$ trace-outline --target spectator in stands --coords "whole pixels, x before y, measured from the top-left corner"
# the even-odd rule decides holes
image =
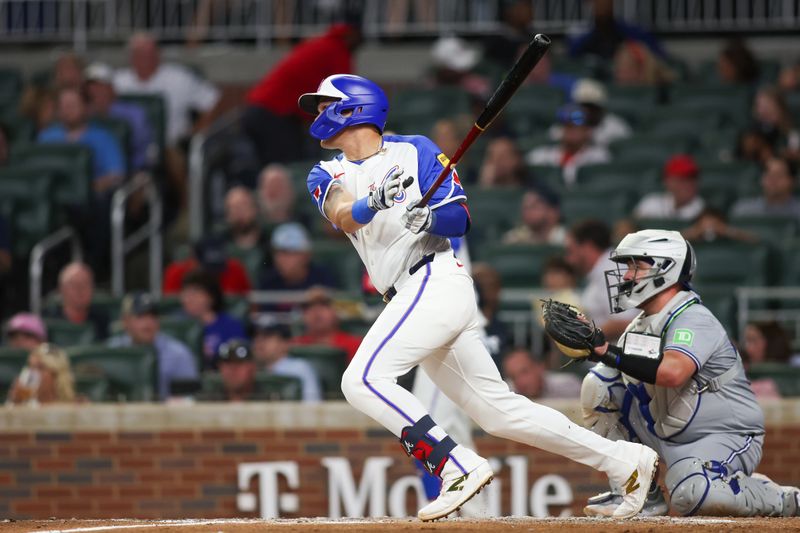
[[[36,132],[40,132],[50,125],[56,118],[56,91],[49,87],[43,86],[30,85],[24,91],[20,99],[19,111],[20,115],[32,121]]]
[[[543,289],[547,290],[559,295],[565,295],[560,297],[553,296],[553,298],[563,302],[572,303],[579,306],[579,296],[576,291],[577,285],[577,275],[572,265],[562,256],[552,256],[545,261],[542,271],[542,276],[541,285]]]
[[[728,41],[719,54],[717,64],[717,70],[719,79],[725,83],[729,83],[734,84],[738,83],[749,84],[755,83],[759,77],[759,67],[756,58],[746,45],[743,40],[737,38]]]
[[[303,391],[303,401],[322,401],[322,396],[319,378],[312,365],[303,359],[291,357],[289,351],[291,334],[287,326],[278,322],[270,315],[260,315],[253,323],[253,339],[252,348],[255,360],[259,368],[275,375],[296,377],[301,380]]]
[[[117,97],[113,84],[113,70],[108,65],[101,63],[92,63],[86,70],[85,90],[88,98],[90,112],[93,117],[112,118],[123,121],[128,125],[130,133],[130,146],[124,147],[128,155],[132,171],[144,170],[151,166],[152,159],[149,154],[155,149],[153,132],[144,109],[135,103],[120,101]]]
[[[201,130],[211,122],[214,110],[220,100],[220,93],[216,87],[206,80],[201,78],[184,66],[168,63],[162,63],[159,47],[156,41],[151,35],[144,33],[136,33],[129,40],[128,47],[130,66],[117,72],[113,80],[116,91],[121,94],[151,94],[163,96],[165,102],[166,116],[166,137],[169,146],[174,146],[189,136],[192,132]],[[191,125],[191,115],[193,111],[201,113],[194,126]]]
[[[8,403],[17,405],[24,404],[32,405],[58,403],[71,403],[76,401],[74,381],[69,358],[64,351],[52,344],[42,343],[31,351],[26,365],[15,380],[9,392]]]
[[[293,290],[304,290],[316,285],[335,287],[335,282],[329,269],[314,264],[311,260],[311,242],[305,229],[299,223],[289,222],[279,226],[273,231],[271,242],[274,265],[263,273],[258,289],[268,291]]]
[[[482,325],[485,333],[483,341],[499,369],[501,365],[501,354],[509,345],[511,341],[511,336],[504,323],[499,320],[499,313],[501,305],[501,298],[502,280],[497,270],[487,263],[475,263],[472,267],[472,275],[478,295],[478,305],[483,321]]]
[[[664,62],[651,52],[648,48],[637,42],[628,42],[619,47],[614,55],[613,68],[613,79],[615,84],[623,86],[657,86],[662,87],[676,79],[676,74]]]
[[[316,286],[308,289],[301,307],[303,312],[302,318],[304,327],[303,334],[292,339],[292,344],[304,345],[320,344],[342,349],[346,352],[348,364],[354,356],[362,340],[361,337],[347,333],[339,328],[339,321],[333,301],[326,287]]]
[[[157,388],[160,400],[166,400],[170,394],[171,381],[198,380],[199,376],[196,359],[187,346],[178,340],[160,331],[157,303],[149,294],[141,292],[127,294],[121,304],[121,314],[124,333],[113,337],[107,341],[110,347],[143,346],[152,346],[156,351],[158,374]]]
[[[527,46],[531,37],[531,31],[534,15],[532,3],[526,0],[510,0],[500,4],[500,15],[501,29],[493,33],[484,40],[484,55],[487,60],[505,69],[509,69]]]
[[[87,103],[80,89],[66,88],[59,91],[57,103],[57,114],[59,123],[42,130],[38,136],[38,143],[75,143],[84,145],[92,149],[93,177],[92,187],[98,197],[109,196],[122,181],[125,175],[125,160],[122,149],[111,133],[88,122]]]
[[[746,216],[755,216],[782,215],[800,220],[800,203],[794,195],[797,179],[796,174],[793,170],[791,165],[786,159],[778,158],[768,160],[761,178],[762,196],[754,198],[743,198],[738,200],[730,210],[733,217]]]
[[[785,93],[789,93],[800,90],[800,61],[795,61],[794,63],[785,66],[781,69],[778,80],[778,87]]]
[[[623,313],[612,314],[609,305],[605,272],[616,268],[616,264],[610,260],[611,246],[611,236],[609,227],[603,222],[598,220],[586,220],[578,223],[569,230],[565,244],[566,253],[565,258],[578,274],[585,279],[584,288],[580,296],[580,307],[589,318],[595,321],[609,339],[616,339],[624,330],[637,313],[637,310],[629,310]]]
[[[47,342],[47,334],[45,326],[41,318],[37,315],[30,313],[18,313],[12,317],[6,325],[5,331],[6,345],[12,348],[17,348],[32,351],[41,344]]]
[[[521,223],[504,234],[502,240],[506,244],[543,244],[564,245],[566,230],[561,224],[560,199],[554,192],[543,186],[538,186],[527,189],[522,197],[520,212]]]
[[[257,368],[251,348],[248,342],[242,339],[233,339],[224,343],[220,346],[217,359],[219,372],[223,386],[222,390],[208,392],[201,395],[198,399],[202,401],[230,402],[257,401],[270,400],[269,396],[258,390],[256,379]]]
[[[729,240],[753,243],[759,241],[759,236],[757,235],[730,225],[727,220],[723,212],[711,207],[706,207],[697,218],[692,225],[682,230],[681,233],[687,240],[694,242],[713,242],[719,240]]]
[[[503,374],[514,392],[531,399],[553,399],[557,398],[576,399],[580,397],[581,380],[573,373],[548,371],[544,362],[537,358],[526,348],[515,347],[503,356],[502,367]]]
[[[538,147],[529,152],[526,159],[529,164],[562,167],[564,182],[569,186],[575,185],[577,170],[582,166],[609,162],[611,157],[606,147],[592,144],[593,129],[589,121],[589,117],[586,111],[576,104],[569,104],[558,110],[557,119],[563,130],[560,144],[552,146],[544,146]]]
[[[607,92],[602,84],[594,80],[586,78],[580,80],[574,85],[571,95],[572,101],[582,107],[586,113],[588,122],[593,128],[593,142],[598,145],[607,146],[618,140],[630,137],[632,132],[630,127],[624,119],[606,110],[607,98]],[[556,141],[560,140],[563,134],[563,127],[559,125],[552,125],[548,132],[551,139]]]
[[[761,165],[765,165],[769,160],[777,157],[776,152],[766,134],[754,126],[752,126],[738,135],[737,143],[735,153],[737,159],[755,162]]]
[[[203,270],[198,269],[187,274],[183,279],[180,297],[183,312],[190,317],[198,321],[203,327],[203,363],[204,369],[216,369],[219,346],[229,340],[246,336],[243,324],[237,319],[225,312],[224,296],[216,276]]]
[[[235,186],[228,190],[225,199],[225,213],[226,229],[222,236],[223,241],[227,243],[227,250],[234,258],[238,258],[248,270],[248,278],[257,279],[259,270],[264,262],[264,253],[268,248],[269,244],[267,232],[263,230],[254,193],[249,189],[242,186]]]
[[[109,318],[102,308],[92,303],[95,288],[94,275],[92,270],[87,264],[79,262],[73,262],[68,264],[60,271],[58,281],[61,302],[59,307],[46,315],[46,317],[66,320],[74,324],[84,324],[94,329],[95,339],[100,340],[107,338],[109,331]]]
[[[53,70],[52,87],[58,90],[69,88],[79,90],[83,87],[84,79],[84,62],[82,58],[76,54],[68,52],[59,56],[56,62]]]
[[[478,182],[480,186],[493,188],[500,187],[522,187],[526,180],[526,169],[522,154],[515,140],[507,136],[501,136],[490,140],[487,145],[483,163],[479,171]]]
[[[753,113],[754,129],[762,132],[775,152],[780,154],[784,153],[793,159],[800,159],[800,133],[793,125],[791,115],[783,95],[776,87],[761,87],[756,94],[753,106]]]
[[[431,49],[431,57],[433,65],[433,83],[437,86],[449,86],[458,87],[468,94],[484,97],[491,94],[491,87],[487,78],[474,72],[474,68],[480,60],[480,51],[462,39],[454,36],[437,38]]]
[[[575,57],[586,55],[591,55],[608,60],[612,59],[619,46],[627,42],[633,42],[640,43],[645,46],[653,53],[661,57],[666,57],[666,53],[659,41],[650,32],[614,17],[614,0],[594,0],[592,9],[593,19],[591,27],[584,33],[570,40],[568,51],[570,56]]]
[[[645,195],[634,209],[634,217],[638,219],[647,218],[675,218],[688,221],[697,218],[705,207],[705,202],[698,192],[699,169],[693,158],[685,154],[679,154],[670,158],[665,165],[663,171],[663,180],[665,192],[655,192]]]
[[[310,38],[300,43],[280,61],[251,89],[246,98],[247,105],[242,116],[242,128],[254,145],[263,166],[270,163],[295,161],[304,157],[303,148],[306,144],[304,126],[308,119],[297,105],[298,95],[316,90],[320,81],[333,74],[353,73],[353,54],[363,41],[359,26],[346,24],[333,24],[324,35]]]
[[[775,321],[768,322],[752,322],[747,325],[744,334],[744,342],[741,353],[742,359],[746,369],[749,370],[752,366],[767,363],[789,364],[792,355],[790,338],[786,330]],[[758,379],[751,379],[751,388],[759,399],[777,398],[781,396],[777,383],[771,378],[766,377]]]
[[[270,225],[275,225],[293,221],[300,222],[307,227],[311,223],[304,214],[296,212],[296,196],[291,174],[283,164],[274,163],[266,166],[259,175],[257,192],[260,215],[263,221]]]
[[[202,239],[195,244],[192,251],[193,255],[185,260],[175,261],[168,265],[164,273],[163,294],[176,294],[181,290],[185,276],[192,271],[201,268],[215,276],[225,294],[247,294],[251,289],[251,283],[245,268],[238,259],[228,257],[225,248],[225,243],[221,238],[212,236]]]

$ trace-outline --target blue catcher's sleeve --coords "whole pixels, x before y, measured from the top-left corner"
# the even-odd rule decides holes
[[[307,179],[307,187],[312,198],[322,215],[327,219],[326,215],[323,208],[324,203],[330,188],[334,181],[333,177],[325,170],[321,166],[320,164],[316,164],[311,170]]]
[[[433,184],[441,171],[449,162],[447,157],[429,138],[422,136],[416,136],[411,138],[418,151],[418,161],[419,183],[421,194],[425,194]],[[458,176],[457,171],[454,169],[432,196],[429,205],[433,211],[442,206],[454,202],[464,202],[467,198]]]

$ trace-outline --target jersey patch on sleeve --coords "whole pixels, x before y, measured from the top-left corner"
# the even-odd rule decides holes
[[[449,159],[444,153],[441,153],[437,155],[437,159],[441,164],[444,168],[445,167],[449,164],[450,160]]]
[[[683,345],[691,347],[693,343],[693,339],[694,335],[693,331],[689,329],[682,328],[680,329],[676,329],[673,336],[672,343],[679,345]]]

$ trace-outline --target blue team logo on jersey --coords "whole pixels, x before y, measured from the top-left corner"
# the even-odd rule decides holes
[[[392,200],[396,203],[403,203],[406,199],[407,196],[405,190],[401,190],[401,192],[396,195]],[[381,181],[382,186],[390,176],[400,168],[397,164],[390,169]]]

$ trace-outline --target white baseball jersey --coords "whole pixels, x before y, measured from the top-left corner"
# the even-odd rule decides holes
[[[378,154],[359,162],[348,161],[341,154],[332,160],[320,162],[311,171],[308,178],[308,188],[320,211],[325,216],[323,206],[332,185],[336,182],[357,199],[362,198],[382,185],[386,179],[399,168],[404,171],[403,179],[413,176],[414,182],[394,198],[395,203],[405,207],[412,202],[421,198],[435,180],[448,161],[446,157],[431,140],[423,136],[387,136],[383,136],[383,148]],[[416,235],[404,228],[401,218],[405,210],[394,208],[378,212],[370,223],[352,234],[347,234],[360,256],[375,287],[382,293],[389,289],[409,268],[429,253],[445,251],[451,247],[448,239],[425,232]],[[455,169],[434,195],[429,204],[433,210],[450,202],[466,202],[466,196]]]

